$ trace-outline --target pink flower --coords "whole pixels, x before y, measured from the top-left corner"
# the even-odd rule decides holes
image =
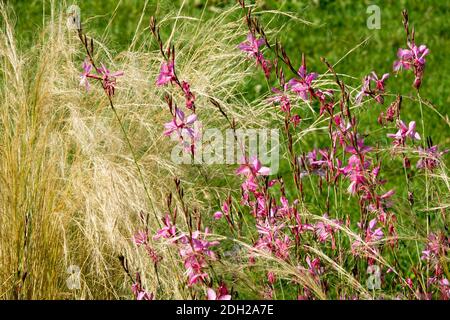
[[[208,278],[208,274],[202,270],[207,266],[205,259],[201,256],[196,257],[195,255],[190,255],[186,257],[185,256],[184,264],[188,278],[188,286],[191,286],[199,282],[203,282],[207,280]]]
[[[290,121],[293,125],[295,129],[300,123],[302,119],[301,118],[299,115],[295,115],[291,117]]]
[[[291,103],[289,98],[286,93],[287,88],[287,84],[286,83],[283,87],[283,91],[277,88],[272,88],[272,91],[276,94],[268,99],[267,100],[268,102],[273,103],[280,105],[282,111],[285,112],[290,112],[291,108]]]
[[[379,79],[377,75],[373,70],[372,73],[369,75],[370,79],[371,80],[375,82],[376,88],[376,89],[382,91],[380,92],[384,92],[385,90],[385,82],[389,77],[389,73],[386,73],[382,75],[381,79]]]
[[[333,120],[337,128],[332,132],[333,140],[334,142],[338,141],[341,146],[342,146],[346,145],[346,141],[350,139],[350,133],[352,127],[350,123],[345,124],[345,121],[340,117],[342,116],[335,116]]]
[[[372,219],[369,224],[365,231],[365,236],[364,240],[364,244],[362,240],[357,240],[352,243],[351,248],[352,253],[356,256],[362,255],[369,258],[369,262],[373,260],[378,253],[377,247],[378,243],[377,242],[381,240],[384,236],[384,234],[381,228],[382,227],[374,229],[377,223],[377,219]],[[358,225],[361,229],[361,223],[358,223]]]
[[[302,100],[307,101],[314,96],[314,91],[311,85],[313,81],[317,78],[318,74],[316,73],[311,73],[307,74],[306,67],[303,63],[298,72],[298,78],[291,79],[288,83],[292,91],[299,95]]]
[[[83,71],[80,77],[80,86],[83,86],[83,84],[88,92],[90,86],[89,85],[88,78],[91,77],[90,71],[91,71],[93,66],[92,65],[89,61],[88,59],[85,59],[82,65]]]
[[[105,91],[110,97],[114,96],[116,83],[116,78],[120,76],[123,76],[123,71],[119,71],[112,73],[102,64],[101,63],[101,67],[97,69],[97,71],[100,75],[102,80],[102,84]]]
[[[270,61],[264,58],[264,56],[260,53],[257,57],[257,64],[260,65],[263,70],[264,73],[266,78],[268,78],[270,77],[271,65]]]
[[[394,71],[398,71],[402,69],[409,70],[417,65],[424,66],[426,62],[425,56],[429,54],[429,49],[424,45],[420,45],[418,48],[415,43],[408,43],[409,49],[404,49],[400,48],[397,53],[398,60],[394,62]]]
[[[440,256],[446,256],[447,252],[449,249],[449,240],[442,234],[430,233],[426,247],[422,252],[421,260],[431,261],[435,263],[439,263]]]
[[[269,283],[272,285],[276,282],[276,276],[274,272],[271,271],[267,273],[267,278]]]
[[[384,235],[381,227],[376,229],[374,229],[377,223],[377,219],[372,219],[369,223],[369,225],[366,231],[366,236],[365,241],[369,243],[372,242],[376,242],[382,239]]]
[[[372,149],[372,147],[364,145],[364,139],[357,139],[357,151],[352,145],[348,145],[345,149],[345,151],[354,154],[359,154],[357,153],[363,154],[371,151]]]
[[[147,300],[149,301],[154,300],[154,295],[153,293],[149,293],[145,291],[141,290],[143,291],[140,291],[135,294],[136,300]]]
[[[244,192],[250,192],[255,193],[258,187],[258,182],[256,176],[250,175],[248,176],[247,176],[243,183],[242,182],[241,187]]]
[[[225,285],[226,284],[221,284],[218,289],[217,292],[214,289],[210,288],[207,289],[207,299],[210,300],[231,300],[231,296],[228,291],[228,290]]]
[[[161,230],[157,231],[157,234],[152,238],[156,240],[160,238],[166,238],[164,239],[174,238],[176,234],[176,227],[174,224],[173,225],[170,217],[168,214],[165,216],[164,223],[164,227],[160,229]]]
[[[356,104],[360,104],[365,96],[372,96],[378,103],[382,104],[384,103],[384,99],[382,95],[385,91],[385,82],[389,76],[388,72],[383,75],[380,80],[376,74],[373,70],[369,75],[364,78],[363,84],[360,91],[357,95],[355,100]],[[370,83],[375,82],[375,88],[371,89]]]
[[[311,275],[316,276],[323,274],[324,269],[321,265],[320,259],[319,258],[315,258],[311,261],[310,257],[308,256],[307,255],[306,259]]]
[[[270,223],[266,220],[265,222],[260,222],[256,225],[260,237],[253,246],[257,249],[262,250],[269,252],[273,254],[279,258],[285,260],[289,258],[289,250],[291,246],[291,241],[287,235],[281,236],[280,231],[283,227],[283,225],[275,225]]]
[[[393,189],[390,190],[379,197],[382,199],[387,199],[391,197],[395,194],[395,190]]]
[[[276,238],[275,241],[275,246],[273,251],[275,255],[276,256],[281,259],[286,260],[289,258],[289,251],[292,242],[286,234],[283,238]]]
[[[185,113],[180,109],[176,107],[175,114],[171,122],[169,122],[164,125],[166,129],[163,135],[170,136],[174,132],[178,133],[179,138],[183,140],[187,136],[194,138],[195,136],[195,132],[193,128],[193,124],[197,119],[197,115],[194,113],[189,116],[185,119]]]
[[[365,169],[369,166],[369,162],[361,163],[359,156],[354,154],[349,158],[347,166],[339,170],[345,175],[348,176],[351,182],[348,188],[348,192],[354,195],[359,190],[357,189],[367,181],[364,175]]]
[[[277,207],[277,214],[281,216],[289,218],[293,216],[295,214],[296,210],[294,206],[290,206],[287,198],[283,196],[281,196],[280,199],[281,206]],[[299,201],[298,200],[294,200],[293,204],[296,205],[297,205]]]
[[[136,276],[136,280],[133,284],[131,288],[132,291],[137,301],[138,300],[154,300],[154,295],[155,294],[146,292],[142,287],[141,280],[139,273],[137,273]]]
[[[247,40],[239,44],[238,48],[243,51],[248,53],[249,56],[257,57],[260,51],[259,52],[259,47],[261,47],[265,42],[263,38],[257,39],[250,31],[247,36]]]
[[[325,242],[329,239],[331,240],[332,244],[332,249],[335,249],[335,244],[334,233],[338,230],[337,226],[341,224],[338,220],[334,219],[332,219],[330,224],[328,221],[320,221],[313,225],[312,226],[317,238],[320,242]],[[325,213],[324,218],[328,220],[328,217]]]
[[[438,151],[438,146],[436,145],[428,148],[424,148],[420,147],[418,149],[420,157],[420,159],[417,163],[416,167],[419,169],[425,169],[432,170],[436,168],[439,164],[443,155],[447,153],[449,150]]]
[[[413,85],[416,89],[420,88],[423,76],[426,61],[425,56],[429,54],[429,49],[424,45],[420,45],[418,48],[414,42],[408,42],[409,49],[399,49],[397,53],[399,60],[395,61],[393,67],[396,72],[400,71],[403,69],[408,70],[413,69],[415,77]]]
[[[217,245],[220,243],[217,241],[210,241],[206,239],[209,233],[209,229],[206,227],[203,236],[199,230],[193,232],[190,241],[191,243],[182,250],[180,252],[182,256],[189,255],[193,253],[200,253],[209,257],[215,260],[215,254],[209,248]]]
[[[84,59],[86,60],[82,63],[83,71],[80,77],[80,85],[84,85],[87,91],[89,89],[89,85],[88,78],[94,79],[98,80],[102,82],[102,86],[105,91],[110,98],[115,94],[116,78],[124,75],[123,71],[119,71],[112,74],[102,63],[100,68],[97,68],[96,73],[97,71],[98,75],[91,73],[93,66],[88,59]]]
[[[322,160],[319,160],[318,156],[318,152],[317,149],[315,149],[309,152],[308,151],[307,157],[310,170],[311,169],[316,170],[322,167],[326,164],[326,161]],[[320,154],[320,149],[319,152]]]
[[[333,90],[329,89],[326,90],[316,89],[314,93],[315,97],[318,99],[321,104],[321,108],[320,115],[327,109],[332,110],[334,106],[333,95],[334,94]],[[327,98],[329,99],[327,102]]]
[[[160,73],[157,79],[156,83],[158,86],[162,86],[170,82],[176,81],[176,77],[174,69],[174,63],[175,62],[172,61],[168,62],[164,62],[161,64]]]
[[[414,284],[411,278],[408,278],[405,280],[407,284],[410,289],[413,289]]]
[[[252,57],[256,59],[257,64],[261,66],[265,74],[266,78],[268,78],[270,74],[271,67],[270,62],[265,59],[259,48],[266,42],[263,38],[257,39],[250,31],[247,36],[247,40],[238,45],[239,49],[247,53],[249,57]]]
[[[450,283],[448,279],[444,278],[439,281],[439,289],[441,293],[441,299],[444,300],[449,300],[450,298]]]
[[[146,245],[148,242],[148,236],[147,232],[141,231],[140,231],[136,233],[133,238],[136,245],[140,246],[141,245]]]
[[[370,88],[370,77],[368,76],[366,76],[363,81],[363,84],[360,91],[357,95],[355,100],[356,104],[360,104],[362,101],[364,97],[369,96]]]
[[[397,123],[399,130],[394,134],[387,134],[387,137],[395,139],[394,140],[393,145],[398,146],[403,145],[408,137],[412,140],[419,140],[421,139],[420,135],[416,132],[416,125],[415,121],[411,121],[408,126],[401,120],[400,119]]]
[[[222,211],[218,211],[214,213],[214,217],[216,220],[222,218],[223,215],[225,214],[227,217],[229,214],[230,210],[228,201],[224,201],[223,205],[222,206]]]
[[[258,176],[266,176],[270,174],[270,168],[262,166],[261,162],[260,162],[256,156],[255,156],[250,159],[249,163],[245,157],[242,162],[244,162],[236,171],[237,176],[238,175],[242,175],[251,176],[249,175]]]
[[[179,238],[183,246],[180,250],[180,255],[184,261],[184,264],[188,278],[188,285],[191,286],[199,282],[204,281],[208,278],[208,274],[203,270],[207,267],[206,258],[214,259],[216,258],[214,252],[210,250],[210,247],[218,245],[219,241],[208,241],[206,238],[209,232],[207,227],[202,238],[200,231],[194,231],[191,238],[185,235]]]

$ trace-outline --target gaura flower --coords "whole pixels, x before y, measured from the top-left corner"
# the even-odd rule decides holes
[[[318,74],[316,73],[307,73],[306,67],[303,63],[297,72],[299,77],[291,79],[288,83],[292,91],[299,95],[302,100],[307,101],[314,95],[314,91],[312,87],[312,82],[317,78]]]
[[[165,217],[164,222],[164,227],[161,228],[153,238],[155,240],[160,239],[158,238],[163,238],[167,239],[174,238],[176,234],[176,227],[172,222],[170,217],[171,216],[167,214]]]
[[[266,42],[263,38],[257,39],[250,31],[247,36],[247,40],[238,45],[239,49],[247,53],[249,57],[252,57],[256,59],[257,64],[261,66],[265,74],[267,79],[270,75],[271,66],[269,61],[265,59],[259,48]]]
[[[272,88],[272,92],[276,94],[271,97],[267,99],[268,102],[278,104],[283,112],[290,112],[291,108],[291,103],[289,98],[287,94],[286,93],[287,89],[287,85],[286,83],[283,87],[283,91],[277,88]]]
[[[174,69],[174,63],[175,62],[172,61],[168,62],[164,62],[161,64],[160,73],[157,79],[156,83],[158,86],[162,86],[170,82],[176,81],[176,77]]]
[[[360,91],[357,95],[355,99],[355,104],[360,104],[364,97],[370,96],[374,98],[378,103],[382,104],[384,103],[384,99],[382,94],[385,92],[385,82],[389,76],[389,73],[385,73],[380,79],[377,75],[373,70],[371,73],[364,78],[362,87]],[[372,81],[375,83],[375,88],[372,90],[371,86]]]
[[[148,242],[148,236],[147,232],[143,231],[138,231],[133,237],[133,239],[136,245],[140,246],[141,245],[146,245]]]
[[[393,143],[396,147],[397,146],[403,145],[408,137],[412,140],[419,140],[421,139],[420,135],[416,131],[416,125],[415,121],[411,121],[408,125],[408,126],[401,120],[397,121],[397,123],[399,130],[394,134],[387,134],[387,137],[394,139]]]
[[[93,66],[92,65],[89,61],[88,59],[85,59],[82,65],[83,71],[80,77],[80,86],[85,86],[86,90],[88,91],[90,87],[88,80],[89,77],[91,77],[90,71],[91,72]]]
[[[146,292],[142,287],[140,275],[138,272],[136,275],[136,280],[133,284],[131,288],[132,291],[137,301],[138,300],[154,300],[154,295],[155,294]]]
[[[102,84],[105,91],[110,97],[114,96],[116,83],[116,78],[120,76],[123,76],[124,72],[123,71],[119,71],[112,73],[102,64],[101,63],[101,67],[97,69],[97,71],[100,75],[102,80]]]
[[[231,296],[229,293],[227,288],[226,288],[225,284],[222,283],[216,291],[214,289],[210,288],[207,289],[207,299],[210,300],[231,300]]]
[[[432,170],[436,168],[439,164],[443,155],[447,153],[450,150],[446,150],[440,151],[439,152],[437,144],[428,148],[424,148],[420,147],[418,149],[420,157],[420,159],[417,163],[416,167],[419,169],[425,169]]]
[[[247,53],[248,53],[249,56],[258,57],[256,56],[260,53],[259,48],[263,45],[265,41],[262,38],[258,39],[250,32],[249,31],[246,41],[245,41],[238,45],[238,48],[243,51]]]
[[[409,49],[404,49],[400,48],[397,53],[398,60],[394,62],[393,70],[398,72],[403,69],[408,70],[413,70],[415,77],[413,85],[416,89],[419,89],[421,85],[426,61],[425,56],[429,54],[429,49],[424,45],[417,46],[414,42],[408,42]]]
[[[364,139],[360,138],[358,138],[357,141],[357,151],[353,145],[350,145],[346,146],[345,151],[354,154],[359,154],[357,153],[363,154],[371,151],[372,149],[372,147],[365,145],[364,144]]]
[[[253,156],[250,160],[250,162],[249,162],[244,158],[242,162],[244,163],[236,170],[236,174],[238,175],[255,176],[266,176],[270,174],[270,168],[262,166],[261,162],[259,161],[257,157]]]
[[[172,121],[168,122],[169,123],[164,124],[165,129],[164,135],[169,136],[174,132],[176,132],[181,140],[187,136],[191,138],[195,138],[195,132],[193,127],[194,123],[197,119],[197,115],[194,113],[189,116],[185,119],[185,114],[181,109],[177,108],[175,110],[175,114],[173,117]]]
[[[385,90],[385,82],[389,77],[389,73],[386,73],[382,75],[381,79],[379,79],[377,75],[373,70],[372,72],[369,77],[370,77],[370,80],[375,82],[376,88],[376,89],[382,91],[380,92],[384,92]]]
[[[217,220],[221,218],[222,218],[223,215],[229,215],[230,209],[228,201],[224,201],[223,205],[222,206],[222,211],[218,211],[214,213],[213,217]]]
[[[314,276],[318,276],[322,274],[324,270],[324,269],[321,265],[320,259],[318,258],[314,258],[312,261],[308,255],[305,260],[306,260],[310,273]]]

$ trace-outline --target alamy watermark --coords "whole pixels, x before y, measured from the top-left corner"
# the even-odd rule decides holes
[[[81,279],[80,281],[81,274],[81,270],[79,266],[77,265],[70,265],[67,269],[67,273],[71,275],[66,279],[66,284],[69,290],[76,290],[81,288]]]
[[[77,30],[81,29],[81,12],[80,8],[76,5],[72,5],[68,7],[67,12],[67,19],[66,24],[69,30]]]
[[[210,128],[203,130],[201,123],[196,123],[194,139],[194,147],[193,152],[186,152],[190,147],[192,139],[190,136],[183,134],[174,134],[171,136],[173,140],[182,142],[172,148],[171,159],[175,164],[198,164],[202,165],[225,164],[242,164],[250,157],[256,156],[262,164],[270,168],[270,174],[277,174],[279,167],[280,148],[279,135],[279,129],[269,129],[265,128],[251,129],[229,129],[222,131],[217,128]]]
[[[377,290],[381,288],[381,271],[379,266],[377,265],[370,265],[367,269],[367,274],[369,275],[367,280],[366,283],[368,290]]]
[[[368,5],[366,12],[369,16],[366,21],[367,28],[372,30],[375,29],[381,29],[381,10],[379,6],[375,5],[370,5],[369,7]]]

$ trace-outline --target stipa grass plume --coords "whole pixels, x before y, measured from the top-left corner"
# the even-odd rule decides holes
[[[149,190],[151,203],[146,195],[120,126],[111,109],[101,86],[91,85],[88,93],[78,85],[84,53],[74,30],[67,30],[65,13],[53,14],[34,47],[21,52],[16,48],[13,23],[9,20],[8,10],[2,6],[2,29],[0,34],[2,63],[0,154],[1,159],[0,232],[0,290],[2,298],[114,298],[131,297],[131,280],[124,270],[124,266],[133,278],[138,271],[142,287],[155,292],[158,298],[187,298],[189,294],[184,287],[183,271],[171,260],[171,250],[161,250],[162,261],[156,274],[146,254],[132,242],[132,236],[141,225],[140,212],[151,212],[162,219],[164,215],[164,200],[175,175],[192,182],[186,184],[186,196],[192,207],[203,208],[203,194],[210,193],[195,181],[199,171],[175,165],[169,157],[174,143],[162,136],[163,123],[167,122],[164,96],[154,83],[162,60],[158,52],[133,39],[132,50],[113,55],[94,35],[95,59],[114,70],[123,70],[123,76],[117,79],[114,97],[114,105],[133,149]],[[225,126],[217,107],[210,102],[212,98],[220,102],[230,116],[250,123],[259,121],[256,117],[248,117],[247,105],[237,99],[237,89],[248,71],[235,47],[240,37],[245,34],[240,22],[233,19],[234,7],[212,20],[190,20],[172,15],[162,21],[176,20],[176,31],[171,39],[178,52],[179,74],[188,80],[195,95],[199,118],[206,123]],[[80,267],[80,288],[69,291],[66,281],[70,275],[68,269],[71,265]],[[148,229],[153,230],[160,224],[150,214]],[[150,41],[146,33],[138,33],[146,39]],[[52,11],[57,13],[56,6],[52,2]],[[90,37],[88,25],[83,27]]]
[[[37,67],[27,68],[31,61],[29,57],[20,54],[17,50],[12,26],[9,21],[3,4],[0,9],[2,17],[2,30],[0,35],[2,60],[1,123],[1,216],[0,238],[1,244],[0,256],[1,266],[1,293],[3,298],[53,297],[58,294],[61,283],[60,274],[64,273],[63,233],[59,225],[67,222],[67,216],[64,212],[64,203],[63,196],[68,189],[63,180],[65,169],[65,160],[67,149],[58,130],[63,116],[62,110],[52,103],[51,83],[55,81],[56,75],[45,67],[50,61],[59,59],[51,54],[36,57]],[[28,79],[35,79],[31,83]]]

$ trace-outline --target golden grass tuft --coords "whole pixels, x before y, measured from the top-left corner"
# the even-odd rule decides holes
[[[88,94],[78,85],[83,52],[75,33],[67,28],[64,12],[57,12],[56,5],[52,3],[53,14],[46,24],[33,48],[20,52],[15,42],[14,27],[7,8],[1,6],[0,54],[1,58],[0,167],[0,299],[88,299],[131,298],[130,280],[122,269],[118,256],[126,256],[131,273],[141,272],[146,290],[155,291],[157,280],[152,265],[144,251],[136,247],[130,239],[140,227],[139,211],[151,212],[151,235],[158,225],[152,215],[164,216],[164,198],[172,186],[174,175],[186,181],[186,195],[193,206],[208,208],[202,201],[206,194],[223,192],[213,188],[208,191],[198,182],[199,170],[172,164],[169,153],[175,143],[162,135],[163,123],[170,120],[163,98],[163,91],[154,85],[161,61],[160,53],[136,44],[151,41],[149,31],[136,33],[129,51],[112,54],[99,39],[95,42],[97,59],[113,70],[124,70],[125,76],[119,78],[114,103],[138,157],[153,203],[148,202],[122,133],[102,89],[93,83]],[[241,21],[232,18],[237,6],[218,15],[217,19],[205,21],[186,19],[173,14],[162,21],[177,22],[172,40],[177,50],[177,67],[179,76],[189,81],[198,99],[198,116],[204,124],[223,128],[227,125],[214,105],[209,102],[210,96],[220,102],[228,113],[247,127],[258,121],[256,114],[237,98],[238,90],[250,67],[235,46],[246,34]],[[158,298],[188,298],[190,293],[184,287],[183,270],[172,262],[170,250],[165,249],[160,252],[165,257],[159,268],[160,286]],[[69,290],[66,282],[70,265],[81,267],[81,290]]]

